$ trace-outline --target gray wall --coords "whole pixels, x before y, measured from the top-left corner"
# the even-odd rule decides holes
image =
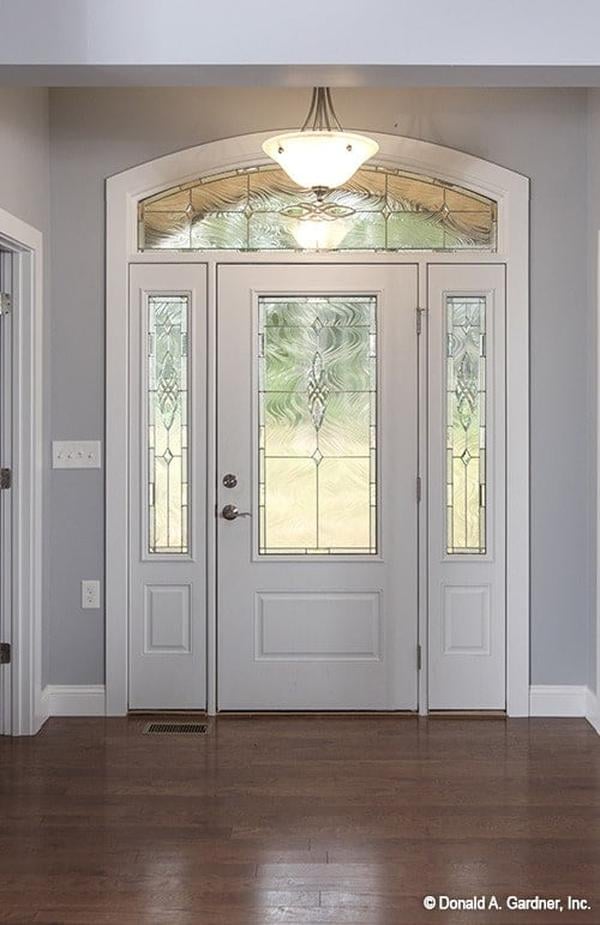
[[[49,153],[48,90],[38,88],[12,88],[0,87],[0,207],[8,211],[42,231],[47,231],[49,227]]]
[[[586,683],[590,669],[589,642],[592,607],[592,569],[590,539],[593,532],[593,511],[589,501],[593,459],[592,405],[589,338],[590,318],[586,272],[586,193],[587,94],[585,90],[338,90],[335,99],[345,125],[418,137],[461,149],[529,175],[532,181],[531,282],[532,600],[532,683]],[[50,91],[53,297],[51,426],[53,438],[94,438],[103,433],[104,354],[104,180],[111,174],[166,153],[205,141],[252,131],[298,124],[305,112],[308,93],[296,90],[218,89],[63,89]],[[50,680],[55,683],[95,683],[103,681],[103,618],[99,612],[79,609],[80,578],[101,577],[103,550],[103,484],[99,473],[66,471],[51,473],[49,562],[51,579],[47,616],[50,644]]]
[[[594,399],[593,408],[593,417],[590,423],[590,437],[592,441],[590,456],[593,479],[589,489],[594,515],[594,527],[597,516],[597,491],[596,476],[598,459],[597,448],[598,401],[596,379],[598,358],[597,353],[597,323],[599,270],[600,224],[600,90],[588,90],[588,171],[588,283],[589,289],[588,302],[590,306],[589,321],[589,355],[588,362],[591,393]],[[590,612],[589,651],[589,685],[598,693],[597,663],[597,634],[596,611],[593,607]],[[591,577],[594,585],[593,590],[595,599],[597,592],[596,577],[597,533],[593,528],[590,540],[590,553],[593,565]]]
[[[49,162],[49,109],[48,90],[41,88],[16,88],[0,87],[0,207],[43,232],[46,251],[44,282],[44,340],[46,347],[44,358],[44,444],[48,447],[50,406],[49,393],[50,361],[48,349],[50,325],[50,270],[48,256],[50,221]],[[44,531],[48,530],[49,474],[47,466],[44,472]],[[43,642],[43,681],[48,677],[49,658],[48,635],[46,631]],[[49,583],[48,560],[43,562],[43,598],[47,601]]]

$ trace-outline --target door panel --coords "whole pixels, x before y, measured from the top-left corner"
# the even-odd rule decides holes
[[[218,519],[218,700],[220,709],[416,709],[417,557],[417,361],[416,338],[417,273],[415,267],[314,265],[268,266],[220,266],[218,274],[218,509],[234,508]]]
[[[431,709],[505,709],[505,334],[505,270],[504,266],[436,265],[429,266],[429,307],[430,405],[429,422],[430,484],[429,507],[429,705]]]
[[[131,420],[136,423],[131,435],[130,456],[130,546],[132,559],[130,598],[129,705],[131,709],[202,709],[206,703],[206,612],[206,290],[206,268],[202,265],[159,266],[133,265],[130,284]]]

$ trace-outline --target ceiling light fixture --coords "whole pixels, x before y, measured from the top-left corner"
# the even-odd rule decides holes
[[[329,190],[340,186],[349,180],[364,162],[375,155],[379,149],[377,142],[367,136],[344,131],[334,109],[329,87],[314,87],[309,112],[300,131],[282,134],[268,139],[262,146],[265,153],[279,164],[289,177],[302,188],[314,190],[320,203]]]

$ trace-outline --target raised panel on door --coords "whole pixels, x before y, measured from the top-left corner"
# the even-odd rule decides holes
[[[415,266],[306,265],[220,266],[218,273],[218,503],[218,703],[221,710],[415,709],[417,704],[416,665],[417,603],[417,361],[416,338],[417,275]],[[222,515],[228,505],[240,513],[231,521]]]
[[[130,293],[130,349],[131,353],[130,418],[132,425],[129,460],[130,480],[130,545],[132,562],[129,597],[129,709],[203,709],[206,704],[206,395],[206,268],[202,265],[131,266]]]
[[[429,299],[429,566],[429,629],[428,684],[430,709],[503,710],[506,702],[505,527],[505,272],[504,265],[430,265],[428,269]]]

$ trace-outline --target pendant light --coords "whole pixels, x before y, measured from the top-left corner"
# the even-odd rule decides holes
[[[363,135],[344,131],[334,110],[330,89],[326,87],[314,87],[309,111],[301,130],[272,137],[263,143],[263,151],[279,164],[292,180],[302,188],[315,190],[318,201],[322,201],[328,190],[341,186],[350,179],[362,164],[377,153],[379,146],[373,139]]]

